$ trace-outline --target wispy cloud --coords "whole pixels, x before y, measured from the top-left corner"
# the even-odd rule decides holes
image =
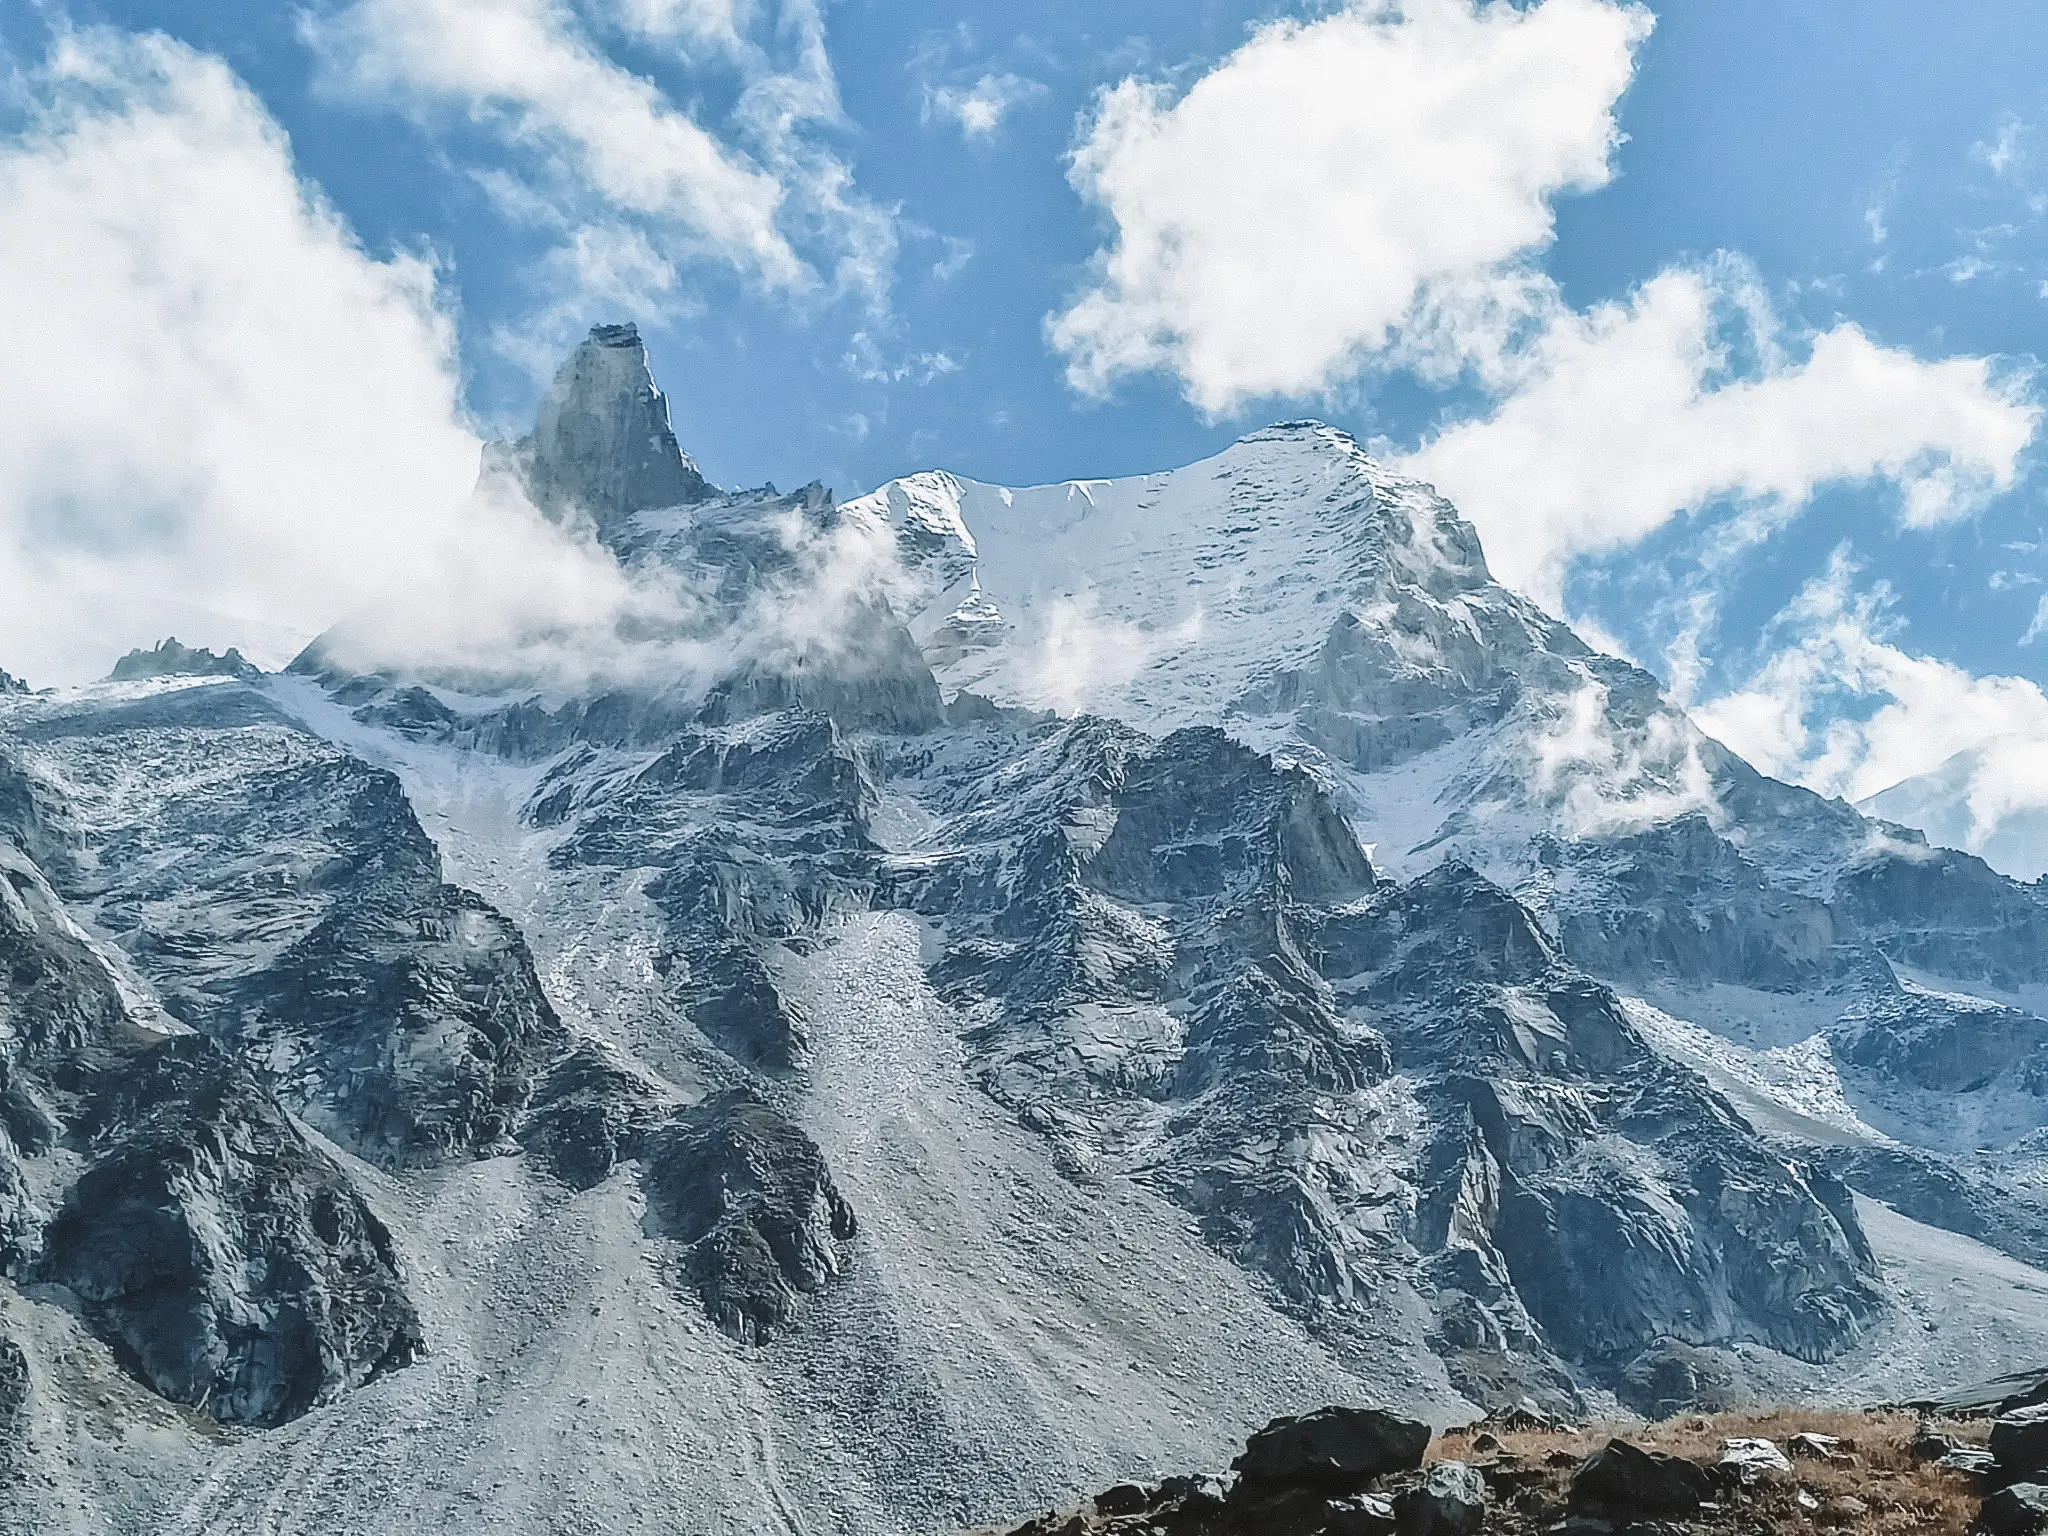
[[[322,62],[325,88],[342,96],[399,110],[430,130],[481,131],[516,168],[478,167],[510,216],[559,228],[562,245],[541,271],[555,298],[537,322],[538,341],[551,346],[620,291],[618,254],[630,254],[630,295],[666,316],[687,300],[686,269],[700,262],[726,268],[763,293],[799,300],[854,292],[876,306],[885,302],[895,255],[894,215],[859,194],[850,166],[829,140],[845,123],[817,0],[786,0],[775,8],[711,0],[606,0],[591,11],[594,24],[670,54],[675,64],[739,86],[730,118],[712,124],[610,56],[595,33],[559,0],[353,0],[308,16],[302,29]],[[595,280],[587,291],[562,293],[563,281],[587,274]]]
[[[848,373],[864,382],[929,384],[939,377],[958,372],[961,365],[958,359],[942,350],[923,350],[888,356],[873,334],[864,331],[855,333],[841,362]]]
[[[985,73],[968,85],[929,85],[925,87],[921,117],[924,122],[940,121],[952,123],[967,140],[992,138],[1005,117],[1016,106],[1046,92],[1046,86],[1038,81],[1010,73]]]
[[[2037,604],[2035,611],[2027,627],[2018,640],[2018,645],[2027,646],[2032,644],[2044,634],[2048,632],[2048,596],[2044,596]]]
[[[2016,179],[2026,169],[2030,156],[2033,131],[2023,118],[2012,112],[2003,116],[1995,133],[1987,139],[1971,144],[1970,158],[1988,168],[1994,176],[2004,179]]]

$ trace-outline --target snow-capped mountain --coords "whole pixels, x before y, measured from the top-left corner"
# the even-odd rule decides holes
[[[1139,479],[1008,490],[928,472],[857,498],[717,490],[683,454],[632,329],[602,326],[562,369],[532,437],[489,451],[485,475],[692,590],[706,677],[577,692],[463,692],[399,669],[361,676],[317,643],[283,676],[167,649],[98,687],[0,700],[0,1530],[159,1531],[937,1531],[1044,1507],[1072,1489],[1223,1458],[1259,1422],[1328,1401],[1376,1400],[1446,1422],[1501,1405],[1654,1410],[1754,1396],[1888,1396],[2048,1353],[2048,897],[1912,833],[1762,776],[1697,730],[1655,683],[1496,583],[1456,510],[1313,422],[1258,431],[1205,463]]]

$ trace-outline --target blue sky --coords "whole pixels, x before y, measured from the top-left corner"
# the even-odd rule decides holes
[[[1701,0],[1250,4],[1200,0],[951,5],[915,0],[331,0],[275,8],[192,0],[0,0],[12,152],[40,146],[54,208],[72,180],[81,241],[110,222],[90,206],[92,127],[146,110],[156,133],[218,108],[218,133],[277,129],[276,156],[330,205],[380,282],[401,273],[452,326],[458,418],[486,434],[524,424],[552,358],[594,320],[637,319],[686,446],[724,484],[827,482],[846,495],[925,466],[1011,484],[1145,471],[1197,459],[1266,420],[1318,414],[1437,479],[1476,518],[1503,574],[1674,682],[1707,722],[1772,769],[1854,797],[1931,768],[1949,751],[2018,741],[2031,765],[2048,751],[2048,637],[2030,639],[2048,579],[2034,371],[2048,341],[2048,15],[2010,0],[1941,8],[1884,0]],[[387,401],[435,392],[426,363],[395,384],[297,338],[308,411],[370,436]],[[298,233],[219,288],[279,283],[278,304],[338,271]],[[283,636],[317,617],[215,593],[194,596],[188,627],[225,608]],[[315,337],[382,334],[327,293]],[[16,532],[101,493],[57,479]],[[450,454],[447,432],[378,469],[390,480]],[[277,189],[245,135],[208,163],[248,158],[250,186]],[[232,487],[241,471],[201,464],[191,481]],[[255,520],[262,487],[221,495]],[[1178,255],[1115,265],[1159,238]],[[158,238],[131,209],[123,240]],[[237,395],[277,391],[259,370]]]

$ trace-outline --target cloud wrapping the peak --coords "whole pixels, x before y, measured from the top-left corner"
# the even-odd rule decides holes
[[[1394,343],[1399,329],[1446,294],[1507,281],[1553,238],[1555,197],[1605,183],[1617,134],[1613,108],[1632,76],[1635,47],[1651,30],[1647,10],[1606,0],[1545,0],[1525,8],[1466,0],[1410,0],[1398,7],[1361,4],[1319,21],[1273,23],[1183,93],[1132,78],[1104,92],[1071,161],[1071,180],[1116,226],[1087,288],[1048,328],[1075,388],[1101,394],[1120,376],[1159,369],[1177,376],[1189,400],[1208,414],[1229,413],[1255,397],[1305,397],[1329,390]]]
[[[452,336],[429,265],[408,257],[374,260],[295,170],[284,134],[224,64],[167,39],[96,31],[72,34],[25,84],[30,120],[0,141],[0,332],[17,339],[12,366],[0,371],[0,665],[41,685],[100,677],[122,651],[171,635],[278,664],[326,626],[345,619],[386,659],[404,656],[432,666],[533,657],[598,668],[608,636],[689,616],[689,596],[631,580],[608,554],[546,522],[521,500],[472,496],[480,447],[461,414]]]
[[[1727,261],[1715,266],[1667,270],[1622,302],[1577,314],[1554,302],[1538,335],[1498,365],[1504,399],[1491,413],[1449,426],[1403,461],[1402,469],[1434,484],[1476,523],[1495,574],[1555,608],[1570,560],[1633,545],[1674,517],[1725,497],[1753,511],[1752,531],[1768,530],[1829,483],[1887,481],[1898,487],[1903,522],[1923,528],[1966,515],[1990,495],[2010,488],[2042,414],[2019,376],[2001,375],[1982,357],[1925,360],[1876,342],[1854,324],[1842,323],[1814,337],[1800,360],[1789,358],[1771,302],[1747,270]]]

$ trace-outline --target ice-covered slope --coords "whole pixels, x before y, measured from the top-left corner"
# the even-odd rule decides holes
[[[1301,422],[1254,433],[1213,458],[1175,472],[1009,490],[935,472],[911,476],[845,505],[846,517],[884,522],[901,536],[908,563],[923,579],[909,621],[922,640],[973,604],[973,582],[1009,627],[1001,641],[939,666],[941,680],[1011,704],[1105,713],[1157,734],[1247,710],[1263,713],[1276,680],[1311,666],[1341,617],[1364,609],[1410,640],[1403,659],[1421,670],[1458,665],[1426,628],[1403,623],[1402,607],[1428,606],[1475,640],[1512,625],[1539,637],[1557,626],[1489,581],[1474,532],[1425,487],[1390,476],[1334,428]]]

